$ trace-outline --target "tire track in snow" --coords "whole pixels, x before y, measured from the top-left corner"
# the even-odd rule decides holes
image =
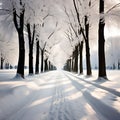
[[[62,76],[56,78],[56,80],[55,87],[56,85],[55,89],[55,93],[54,93],[52,102],[49,115],[48,120],[75,120],[73,116],[72,116],[73,114],[69,107],[70,107],[66,98],[65,97],[64,89],[63,84],[63,79],[62,81],[61,77]]]

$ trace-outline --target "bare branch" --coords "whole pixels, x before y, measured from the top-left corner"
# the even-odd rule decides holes
[[[48,37],[49,40],[55,32],[54,30]]]
[[[106,13],[108,13],[117,7],[120,7],[120,3],[119,3],[115,5],[110,8]]]
[[[49,14],[49,12],[47,15],[43,17],[43,19],[44,21],[47,17],[52,16],[54,16]]]
[[[76,4],[75,0],[73,0],[74,6],[76,13],[79,26],[81,30],[81,32],[86,42],[86,37],[83,29],[80,21],[80,17]]]

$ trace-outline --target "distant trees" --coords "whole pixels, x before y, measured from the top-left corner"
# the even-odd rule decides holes
[[[73,21],[72,23],[70,19],[71,16],[68,14],[66,9],[65,8],[65,12],[68,17],[70,23],[69,23],[71,27],[71,28],[73,31],[73,33],[75,33],[76,38],[79,40],[77,44],[75,46],[75,50],[73,52],[73,58],[75,58],[74,62],[73,60],[74,67],[73,71],[78,72],[78,68],[81,70],[79,70],[81,75],[83,72],[83,64],[82,60],[83,62],[82,58],[83,60],[82,56],[83,48],[83,43],[85,43],[86,53],[86,63],[87,75],[91,75],[92,74],[91,69],[90,53],[89,42],[89,18],[88,13],[85,12],[85,13],[79,13],[79,12],[78,8],[82,10],[82,12],[83,12],[89,7],[90,7],[91,3],[85,5],[89,5],[87,6],[84,7],[84,6],[86,2],[84,1],[81,3],[81,1],[77,1],[76,3],[76,0],[73,0],[73,3],[75,11],[76,16],[74,15],[73,15],[73,11],[72,13],[72,17],[75,17],[74,18],[74,23],[75,21],[76,18],[77,23],[76,23],[78,27],[76,27],[78,28],[74,27],[73,23],[74,25]],[[80,56],[79,60],[79,64],[80,66],[78,67],[78,55]],[[84,18],[84,22],[81,22],[81,19]],[[84,16],[80,16],[80,14],[84,14]],[[80,36],[82,35],[83,41]],[[81,4],[77,4],[78,3],[79,3]],[[89,2],[91,2],[90,0]],[[75,39],[74,37],[73,39]]]
[[[45,7],[44,3],[42,7],[42,5],[38,5],[38,1],[37,0],[33,2],[20,0],[15,0],[17,1],[11,0],[2,0],[2,5],[1,3],[2,8],[0,10],[11,16],[13,18],[13,22],[15,27],[18,34],[19,53],[17,69],[17,73],[16,76],[20,76],[20,77],[24,78],[24,74],[25,58],[25,43],[24,36],[27,35],[28,37],[29,56],[29,74],[33,74],[34,72],[33,59],[34,45],[35,42],[36,46],[36,58],[35,69],[35,73],[38,74],[40,68],[43,73],[44,69],[46,70],[51,67],[52,65],[49,60],[50,67],[48,65],[48,59],[45,59],[45,69],[44,66],[44,55],[46,47],[47,41],[45,40],[43,38],[43,41],[45,41],[43,47],[41,47],[40,41],[41,41],[40,37],[41,37],[40,33],[41,34],[40,30],[37,29],[36,30],[36,25],[40,25],[40,29],[43,27],[44,27],[44,21],[48,16],[52,16],[53,15],[49,15],[48,11],[44,11]],[[48,37],[49,40],[56,30],[57,24],[56,25],[54,32],[52,29],[49,32],[53,31]],[[40,67],[39,69],[39,64],[40,60],[39,61],[40,54],[40,50],[41,52],[41,68]],[[1,68],[3,68],[3,63],[4,61],[2,57],[1,58]],[[45,15],[43,14],[47,14],[48,15],[43,16]],[[36,22],[37,21],[37,24],[33,22]],[[7,66],[8,66],[7,62],[6,65]],[[39,19],[40,20],[37,20],[35,19]],[[39,13],[39,18],[38,16]],[[41,13],[42,15],[40,15]],[[46,13],[43,13],[44,12]]]
[[[1,67],[0,68],[3,69],[3,64],[5,59],[4,58],[2,52],[1,54]]]
[[[78,32],[79,33],[75,32],[75,28],[73,31],[73,33],[74,31],[76,35],[77,34],[76,36],[82,35],[85,42],[86,58],[86,65],[87,75],[91,75],[92,74],[91,69],[90,55],[89,40],[89,18],[90,20],[89,16],[89,12],[92,2],[91,4],[91,0],[83,1],[77,0],[73,0],[73,3],[76,15],[76,18],[78,22],[79,27]],[[99,61],[99,77],[102,77],[106,79],[107,78],[106,75],[106,71],[105,58],[104,41],[105,43],[104,34],[104,28],[105,24],[104,15],[103,16],[104,12],[104,2],[105,1],[101,0],[99,2],[100,7],[99,10],[100,15],[99,24],[99,33],[98,38],[99,38],[98,42],[99,40],[98,46],[99,44],[99,57],[98,55]],[[79,48],[78,46],[75,45],[75,50],[73,52],[73,59],[75,57],[75,58],[74,62],[73,60],[74,67],[73,71],[78,72],[78,68],[77,70],[78,64],[78,52],[77,54],[78,50],[78,47],[79,49],[80,56],[79,60],[80,60],[79,62],[80,74],[84,73],[83,72],[82,58],[83,44],[84,43],[81,39],[81,42],[79,42]],[[70,21],[70,16],[66,11],[65,9],[65,12],[67,15],[70,22],[70,25],[74,24]],[[84,22],[81,22],[81,18],[80,14],[83,14]],[[78,8],[83,10],[80,12],[84,12],[85,10],[85,13],[79,13],[79,12]],[[66,65],[69,66],[69,60],[68,60]],[[75,56],[76,56],[77,56],[76,58]],[[67,68],[69,68],[68,66]],[[72,27],[73,29],[73,26]]]
[[[72,15],[68,14],[67,10],[65,8],[65,12],[68,17],[69,23],[70,28],[71,26],[72,32],[73,33],[67,34],[69,41],[71,36],[72,40],[74,40],[76,41],[82,38],[78,37],[81,36],[85,40],[80,40],[79,45],[79,54],[80,52],[79,61],[79,66],[80,74],[84,73],[83,72],[82,52],[83,50],[83,43],[85,43],[86,59],[86,67],[87,75],[91,75],[92,74],[91,67],[90,52],[90,48],[89,44],[90,40],[89,39],[91,35],[89,34],[90,28],[90,20],[93,13],[93,10],[91,13],[90,10],[94,5],[91,3],[94,1],[90,0],[85,0],[87,1],[81,0],[72,0],[73,2],[75,12],[76,16],[73,18],[77,19],[77,26],[80,26],[76,29],[74,25],[75,20],[71,22],[71,17],[72,19],[73,13]],[[99,14],[98,37],[98,77],[103,77],[101,78],[107,79],[106,70],[105,52],[105,37],[104,33],[105,21],[104,4],[105,1],[103,0],[99,0]],[[77,68],[78,66],[78,56],[76,52],[77,46],[79,44],[73,44],[74,48],[72,58],[73,58],[71,68],[72,68],[74,72],[78,72]],[[108,13],[117,7],[119,7],[120,3],[118,3],[110,8],[106,13],[106,14]],[[67,68],[69,71],[70,69],[70,65],[69,63],[70,59],[68,58],[65,68]],[[118,69],[120,65],[119,63],[120,63],[118,60]],[[113,68],[115,68],[115,64],[113,64]],[[74,32],[76,37],[73,36],[73,34]],[[73,10],[68,10],[71,11]],[[77,57],[74,56],[76,55]],[[71,32],[70,30],[69,32]],[[77,38],[79,39],[76,39]],[[74,59],[75,58],[77,59]]]

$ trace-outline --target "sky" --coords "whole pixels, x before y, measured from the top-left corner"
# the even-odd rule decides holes
[[[63,67],[66,61],[72,53],[73,49],[74,49],[71,45],[68,39],[66,38],[65,33],[67,31],[68,27],[68,19],[63,8],[66,7],[67,11],[73,10],[74,11],[72,0],[44,0],[38,1],[40,0],[34,0],[34,2],[31,0],[24,0],[27,1],[27,5],[25,21],[30,21],[33,25],[33,23],[40,24],[44,23],[44,28],[39,28],[37,29],[40,35],[41,47],[42,47],[45,41],[47,41],[48,46],[51,46],[49,58],[51,62],[59,68]],[[12,15],[6,14],[2,12],[0,12],[1,16],[0,17],[0,52],[2,52],[7,61],[8,61],[13,65],[17,65],[18,55],[18,37],[12,19]],[[105,14],[105,19],[106,27],[105,25],[106,53],[106,57],[107,65],[113,64],[115,60],[117,64],[117,62],[120,57],[118,50],[119,50],[120,42],[120,34],[119,36],[120,31],[120,27],[119,18],[120,20],[119,11],[119,6],[111,11],[107,14]],[[97,52],[98,28],[98,17],[99,19],[98,10],[98,1],[92,0],[94,6],[89,10],[82,11],[80,16],[85,15],[86,11],[90,14],[90,42],[91,62],[94,68],[97,64],[97,56],[98,56]],[[112,6],[120,2],[120,0],[105,0],[105,12],[109,10]],[[25,62],[27,66],[28,64],[28,43],[27,34],[25,34],[26,54],[26,58]],[[55,32],[51,38],[49,40],[47,39],[51,32],[55,31]],[[35,14],[34,18],[33,16],[33,11],[28,9],[33,8],[34,8]],[[50,16],[48,17],[43,21],[42,18],[46,16],[49,13]],[[9,0],[4,0],[4,2],[6,1],[5,5],[10,9],[7,4]],[[85,65],[85,49],[84,51],[84,67]],[[72,43],[73,47],[77,41],[75,37],[76,41]],[[56,29],[55,25],[57,21],[58,24]],[[113,47],[118,49],[112,49]],[[113,56],[113,55],[110,54],[114,54],[114,59]],[[1,0],[0,4],[3,1]],[[34,55],[35,57],[35,52]],[[34,61],[35,63],[35,58]]]

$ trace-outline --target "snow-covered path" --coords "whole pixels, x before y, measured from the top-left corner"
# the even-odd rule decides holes
[[[97,83],[89,82],[82,79],[80,79],[72,74],[62,71],[54,71],[46,73],[39,75],[38,75],[31,77],[27,77],[26,80],[13,80],[9,81],[0,80],[0,120],[119,120],[120,118],[120,100],[119,91],[101,85]],[[5,79],[8,79],[8,75],[7,78]]]

